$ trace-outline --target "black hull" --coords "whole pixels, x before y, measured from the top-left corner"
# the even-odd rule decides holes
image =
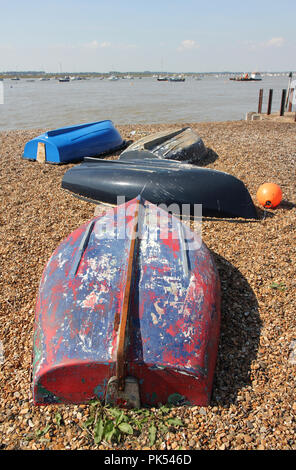
[[[119,197],[130,200],[141,194],[143,198],[148,200],[154,204],[164,204],[174,213],[176,208],[181,212],[183,204],[190,204],[191,214],[194,214],[194,204],[202,204],[202,210],[203,216],[218,217],[257,219],[257,212],[247,189],[240,180],[226,173],[210,169],[200,168],[187,164],[170,161],[149,160],[141,162],[99,161],[94,161],[90,159],[80,165],[72,168],[65,173],[62,182],[62,187],[80,197],[107,204],[116,205]]]

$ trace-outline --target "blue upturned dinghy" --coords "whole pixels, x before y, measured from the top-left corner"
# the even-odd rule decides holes
[[[109,119],[103,121],[95,122],[66,127],[46,132],[28,142],[24,149],[23,158],[34,160],[56,164],[75,162],[80,161],[85,157],[96,156],[112,152],[124,147],[124,142],[119,133]]]

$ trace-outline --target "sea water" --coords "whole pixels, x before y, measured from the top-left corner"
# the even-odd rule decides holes
[[[0,130],[43,128],[52,129],[75,124],[110,119],[116,124],[185,123],[208,121],[245,120],[245,114],[250,111],[257,111],[259,88],[264,88],[264,95],[262,112],[266,112],[269,88],[274,90],[272,112],[279,112],[282,88],[288,88],[288,76],[266,76],[259,82],[240,82],[229,80],[229,76],[213,75],[197,80],[193,77],[186,77],[185,82],[162,82],[153,77],[112,80],[95,78],[63,82],[53,79],[46,81],[23,79],[16,81],[6,78],[1,84],[3,91],[3,98],[0,104]]]

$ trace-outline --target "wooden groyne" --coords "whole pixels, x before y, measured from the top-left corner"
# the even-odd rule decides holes
[[[246,120],[260,120],[268,118],[272,119],[275,118],[284,117],[286,121],[292,121],[296,122],[296,88],[287,88],[289,89],[276,90],[277,94],[280,92],[280,106],[278,112],[272,113],[273,100],[274,96],[274,89],[268,89],[268,95],[264,92],[264,88],[259,90],[258,103],[258,108],[257,112],[249,112],[246,116]],[[266,113],[263,112],[264,96],[268,97],[267,102]]]

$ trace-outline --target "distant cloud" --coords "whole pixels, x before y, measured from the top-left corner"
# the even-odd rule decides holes
[[[111,46],[111,42],[105,42],[107,41],[100,43],[99,42],[95,40],[89,43],[87,43],[84,45],[86,48],[93,49],[104,48],[109,47]]]
[[[94,49],[98,48],[99,44],[99,43],[95,40],[89,43],[84,44],[85,47],[90,49]]]
[[[191,50],[196,49],[200,47],[194,40],[186,39],[188,40],[183,40],[180,45],[177,49],[178,51]]]
[[[106,48],[111,46],[111,43],[109,42],[101,42],[103,43],[99,44],[99,47],[102,48]]]
[[[88,49],[104,49],[112,47],[113,50],[124,50],[135,49],[139,47],[135,44],[124,44],[120,43],[116,44],[115,43],[111,44],[111,43],[107,41],[99,42],[96,40],[84,44],[84,47]]]
[[[260,41],[262,42],[250,40],[244,41],[244,44],[248,47],[253,50],[255,49],[270,48],[275,47],[279,48],[283,46],[286,40],[282,37],[274,37],[266,41]]]
[[[285,39],[282,37],[276,37],[272,38],[263,44],[264,47],[280,47],[284,45]]]
[[[137,49],[139,46],[135,44],[121,44],[117,46],[119,50],[120,49],[126,50],[131,49]]]

